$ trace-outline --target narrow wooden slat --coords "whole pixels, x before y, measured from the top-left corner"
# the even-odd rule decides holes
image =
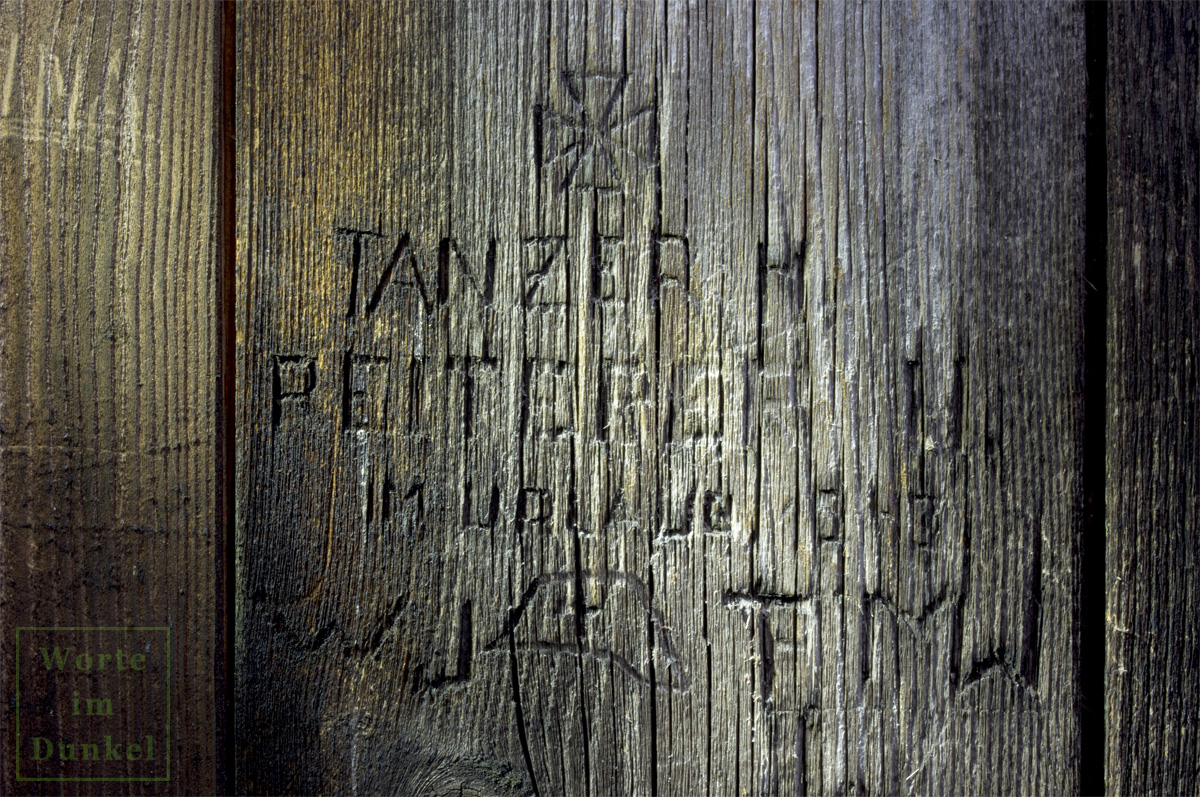
[[[1200,235],[1200,63],[1200,7],[1195,3],[1113,4],[1108,11],[1107,137],[1108,171],[1108,239],[1107,500],[1107,787],[1110,793],[1196,793],[1200,786],[1200,739],[1197,735],[1200,595],[1198,591],[1200,492],[1200,392],[1196,354],[1200,341],[1200,272],[1196,260]]]
[[[217,568],[225,529],[216,500],[218,309],[215,131],[218,9],[207,3],[121,2],[13,2],[0,5],[0,264],[0,660],[7,708],[0,722],[7,749],[0,759],[0,792],[77,792],[212,793],[219,788],[214,684],[217,664]],[[105,733],[123,748],[128,733],[156,735],[155,764],[103,760],[93,765],[52,762],[31,771],[28,747],[40,733],[56,743],[99,744],[103,756]],[[88,674],[42,672],[35,645],[64,645],[93,657],[136,639],[153,646],[145,682],[109,669]],[[20,673],[17,668],[18,627],[169,627],[170,657],[165,656],[165,634],[20,634]],[[113,714],[82,725],[73,718],[72,696],[112,700]],[[22,782],[29,776],[170,777],[159,783]]]

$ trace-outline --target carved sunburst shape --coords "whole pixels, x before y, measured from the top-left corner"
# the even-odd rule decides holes
[[[644,168],[653,162],[653,137],[649,128],[654,119],[653,107],[645,106],[623,115],[623,96],[629,80],[629,74],[563,71],[561,76],[569,106],[561,110],[540,106],[535,117],[538,164],[551,169],[557,191],[561,192],[572,186],[598,188],[621,188],[630,168]],[[644,153],[637,144],[640,139],[647,142]]]

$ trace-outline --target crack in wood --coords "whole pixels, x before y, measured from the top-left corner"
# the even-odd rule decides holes
[[[647,614],[652,625],[656,650],[662,655],[671,678],[669,684],[656,679],[656,689],[684,693],[690,690],[691,680],[677,654],[668,629],[659,610],[653,605],[647,585],[639,579],[628,574],[615,572],[599,573],[582,570],[547,573],[535,577],[526,588],[516,606],[509,609],[502,630],[481,649],[485,652],[497,650],[506,638],[511,649],[581,657],[590,657],[610,662],[638,683],[649,687],[650,678],[633,664],[628,657],[606,646],[593,644],[586,636],[569,641],[535,639],[522,642],[517,641],[517,627],[536,598],[545,595],[547,589],[562,586],[578,589],[578,579],[582,579],[599,588],[619,587],[631,594]]]

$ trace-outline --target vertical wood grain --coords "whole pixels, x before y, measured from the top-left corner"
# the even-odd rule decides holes
[[[1200,786],[1200,745],[1195,722],[1200,711],[1200,692],[1195,675],[1200,662],[1198,581],[1200,510],[1198,499],[1200,400],[1196,354],[1200,333],[1200,288],[1196,249],[1200,236],[1200,114],[1200,72],[1195,55],[1200,49],[1200,9],[1194,2],[1110,6],[1108,21],[1107,130],[1108,168],[1107,577],[1107,789],[1112,793],[1196,793]]]
[[[209,3],[114,2],[11,2],[0,7],[0,153],[0,591],[0,656],[6,706],[0,726],[6,749],[0,759],[0,790],[10,794],[89,790],[138,793],[212,793],[218,788],[214,683],[218,599],[215,574],[224,531],[216,496],[217,281],[214,142],[217,9]],[[168,626],[171,630],[170,781],[144,784],[18,783],[15,779],[15,629],[20,626]],[[121,713],[132,688],[124,685],[106,695]],[[127,768],[116,763],[102,773],[119,779]],[[158,736],[157,760],[164,758],[166,737]],[[38,707],[23,704],[22,722]],[[35,699],[22,681],[22,701]],[[34,654],[23,646],[23,665]]]
[[[1070,792],[1079,784],[1077,577],[1081,512],[1084,39],[1081,7],[995,4],[668,3],[414,4],[246,5],[238,9],[238,427],[238,787],[249,792],[351,791],[580,794]]]

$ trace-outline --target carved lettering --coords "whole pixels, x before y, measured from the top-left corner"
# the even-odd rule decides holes
[[[817,491],[816,500],[816,525],[819,538],[828,541],[839,539],[841,527],[841,491],[837,489],[826,489]]]
[[[591,264],[590,297],[593,302],[602,302],[610,300],[617,296],[617,288],[616,275],[622,273],[624,254],[624,241],[619,238],[594,235],[591,247]]]
[[[624,222],[625,196],[623,191],[615,189],[596,189],[595,194],[595,219],[594,228],[599,236],[609,239],[618,239],[624,237]]]
[[[808,627],[813,624],[812,599],[806,595],[765,593],[755,589],[742,591],[727,591],[723,597],[723,604],[728,608],[740,611],[750,624],[757,649],[754,658],[758,666],[759,699],[772,712],[790,712],[803,711],[811,706],[816,692],[815,681],[797,683],[795,693],[798,703],[778,705],[778,696],[774,689],[777,672],[793,673],[799,671],[808,671],[807,679],[814,679],[812,667],[797,667],[802,658],[815,661],[815,636],[806,633]]]
[[[387,413],[387,358],[348,352],[345,356],[343,370],[343,430],[385,430]]]
[[[84,69],[75,68],[69,94],[67,90],[59,57],[43,48],[39,62],[39,74],[38,81],[39,93],[44,90],[45,94],[38,97],[38,103],[35,107],[35,120],[39,122],[38,116],[44,112],[47,118],[53,115],[60,115],[65,117],[68,127],[74,127],[78,118],[78,112],[82,99],[82,80],[84,76]]]
[[[677,447],[716,446],[723,436],[722,411],[725,393],[722,389],[722,376],[720,368],[701,363],[687,362],[674,368],[671,395],[669,399],[666,429],[666,445]]]
[[[445,302],[445,288],[441,274],[434,286],[422,274],[422,269],[407,233],[401,233],[389,253],[386,247],[387,235],[374,231],[340,227],[333,230],[336,236],[346,239],[349,249],[347,260],[351,271],[351,283],[347,314],[350,319],[368,318],[379,308],[394,282],[417,293],[424,309],[429,312],[434,306]]]
[[[731,533],[732,499],[726,494],[711,490],[705,490],[701,493],[697,483],[693,480],[681,501],[675,502],[669,501],[666,510],[666,515],[661,534],[664,542],[672,538],[683,538],[688,537],[698,530],[703,534],[716,535],[726,535]],[[696,522],[698,502],[699,504],[699,527]]]
[[[474,417],[475,413],[476,381],[482,374],[491,387],[498,380],[499,362],[497,358],[489,356],[477,357],[465,356],[447,358],[447,369],[460,372],[462,381],[462,427],[464,440],[469,440],[475,436]]]
[[[642,363],[627,363],[605,360],[601,365],[598,381],[598,394],[595,399],[596,413],[596,436],[598,440],[607,441],[611,438],[624,443],[631,443],[638,440],[648,402],[649,378]]]
[[[465,528],[480,530],[494,528],[500,513],[501,491],[493,479],[488,485],[477,484],[471,481],[467,481],[464,486],[463,511],[462,523]]]
[[[11,100],[16,79],[19,44],[18,32],[14,31],[12,35],[5,79],[0,97],[0,116],[6,117],[10,115],[11,109]]]
[[[285,408],[291,411],[307,411],[310,407],[310,395],[316,384],[316,370],[314,358],[304,355],[276,355],[273,359],[272,382],[272,427],[278,427]]]
[[[548,489],[523,487],[518,495],[517,510],[517,519],[522,529],[527,525],[540,525],[550,521],[553,516],[553,495]]]
[[[447,237],[439,243],[438,302],[443,304],[449,297],[451,272],[455,274],[457,282],[468,285],[484,306],[490,306],[494,300],[496,268],[497,243],[495,238],[490,238],[482,268],[473,268],[461,251],[458,243],[455,239]],[[451,268],[451,263],[456,264],[456,268]]]
[[[732,527],[730,522],[731,510],[731,497],[726,495],[706,490],[704,494],[702,519],[704,532],[711,534],[725,534],[730,532]]]
[[[603,528],[605,536],[610,536],[615,533],[626,533],[639,531],[641,527],[634,512],[625,499],[623,494],[619,493],[611,502],[604,519]]]
[[[682,288],[687,290],[690,280],[690,267],[691,263],[689,242],[686,237],[664,235],[657,238],[655,242],[655,259],[656,271],[661,281],[671,281],[676,283]]]
[[[907,420],[905,439],[905,460],[908,483],[912,492],[921,493],[925,490],[925,445],[926,433],[924,383],[922,361],[918,358],[906,360],[903,375],[905,394],[905,413]],[[922,349],[919,339],[916,347],[918,352]]]
[[[567,363],[559,360],[540,358],[526,358],[522,382],[523,392],[523,406],[521,432],[545,438],[560,438],[571,434],[576,430],[573,416],[574,398],[574,382]]]
[[[401,404],[399,410],[405,421],[405,430],[410,434],[414,434],[422,429],[421,420],[422,409],[424,405],[425,383],[424,379],[425,371],[425,362],[423,358],[410,357],[406,368],[401,368],[401,377],[403,381],[398,392],[398,397]]]
[[[625,272],[624,265],[625,248],[624,239],[624,195],[621,191],[612,189],[597,189],[594,193],[594,201],[592,205],[591,234],[589,245],[590,277],[590,298],[595,303],[605,302],[619,297],[617,277]]]
[[[796,401],[796,382],[794,373],[787,371],[769,371],[761,374],[761,380],[760,393],[764,407],[768,412],[777,413],[785,412],[795,407]]]
[[[89,67],[88,59],[76,58],[71,69],[70,62],[44,45],[39,46],[36,61],[36,76],[32,79],[21,72],[19,55],[21,47],[18,33],[14,31],[8,45],[3,85],[0,89],[0,138],[18,138],[28,141],[47,141],[94,151],[100,146],[113,146],[121,139],[157,143],[157,139],[143,129],[137,91],[123,91],[124,82],[122,74],[125,58],[120,49],[110,51],[103,73]]]
[[[910,507],[909,520],[911,524],[911,536],[914,543],[919,546],[924,546],[929,544],[933,533],[935,504],[933,497],[920,494],[910,494]]]
[[[412,539],[424,536],[424,521],[426,510],[424,500],[424,483],[415,479],[406,490],[399,491],[389,477],[384,483],[383,498],[383,520],[402,537]]]
[[[567,257],[566,236],[537,236],[525,240],[523,248],[524,302],[527,307],[533,307],[539,305],[560,305],[568,302],[568,290],[566,274]]]
[[[483,648],[484,652],[508,648],[514,656],[519,651],[578,657],[589,657],[609,662],[636,682],[654,690],[685,692],[690,689],[690,678],[676,652],[670,632],[645,583],[630,574],[615,572],[597,574],[585,571],[562,571],[539,575],[527,587],[517,605],[508,611],[502,631]],[[562,613],[554,607],[569,607],[574,616],[574,633],[564,638],[528,638],[526,628],[537,625],[537,618],[523,628],[520,623],[524,617],[542,618],[551,612]],[[612,618],[630,617],[636,614],[649,617],[656,666],[650,670],[644,667],[651,652],[642,647],[646,635],[613,634],[612,629],[624,627]],[[602,596],[599,603],[590,605],[585,596]]]
[[[457,636],[458,636],[456,669],[453,674],[444,673],[431,678],[428,683],[429,689],[436,689],[454,685],[460,685],[465,683],[471,678],[472,662],[474,653],[472,611],[472,602],[468,599],[460,608]]]
[[[693,529],[693,521],[695,514],[697,487],[694,481],[681,502],[677,504],[672,503],[668,511],[667,521],[662,533],[666,537],[683,537],[689,535]]]

